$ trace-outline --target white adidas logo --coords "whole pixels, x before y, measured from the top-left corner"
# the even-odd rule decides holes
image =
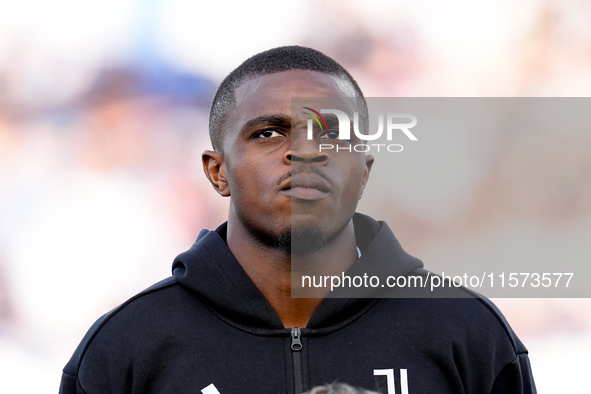
[[[204,394],[220,394],[220,393],[217,389],[213,383],[209,385],[201,390],[201,393]]]

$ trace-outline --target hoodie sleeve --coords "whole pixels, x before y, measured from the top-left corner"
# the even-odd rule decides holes
[[[519,353],[515,358],[515,359],[505,366],[496,378],[492,389],[491,394],[535,394],[537,393],[528,356],[527,353]]]

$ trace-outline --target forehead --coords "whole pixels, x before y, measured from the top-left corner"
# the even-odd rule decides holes
[[[291,111],[291,98],[296,97],[355,97],[355,91],[350,83],[338,77],[314,71],[304,70],[290,70],[256,77],[245,81],[235,90],[235,105],[232,111],[236,117],[234,121],[243,122],[250,118],[262,115],[282,114],[289,115]]]

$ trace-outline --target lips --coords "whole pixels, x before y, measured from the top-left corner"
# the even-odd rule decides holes
[[[290,196],[293,199],[297,199],[311,201],[319,200],[327,197],[330,193],[330,187],[326,181],[317,175],[311,174],[303,174],[288,178],[281,186],[280,193]]]

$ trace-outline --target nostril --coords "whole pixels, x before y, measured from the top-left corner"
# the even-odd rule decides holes
[[[287,155],[287,160],[295,162],[305,161],[304,160],[303,158],[296,155],[293,155],[289,154],[291,155]]]
[[[323,156],[319,156],[312,158],[311,162],[316,162],[316,163],[325,161],[327,158],[326,156],[322,155]]]

